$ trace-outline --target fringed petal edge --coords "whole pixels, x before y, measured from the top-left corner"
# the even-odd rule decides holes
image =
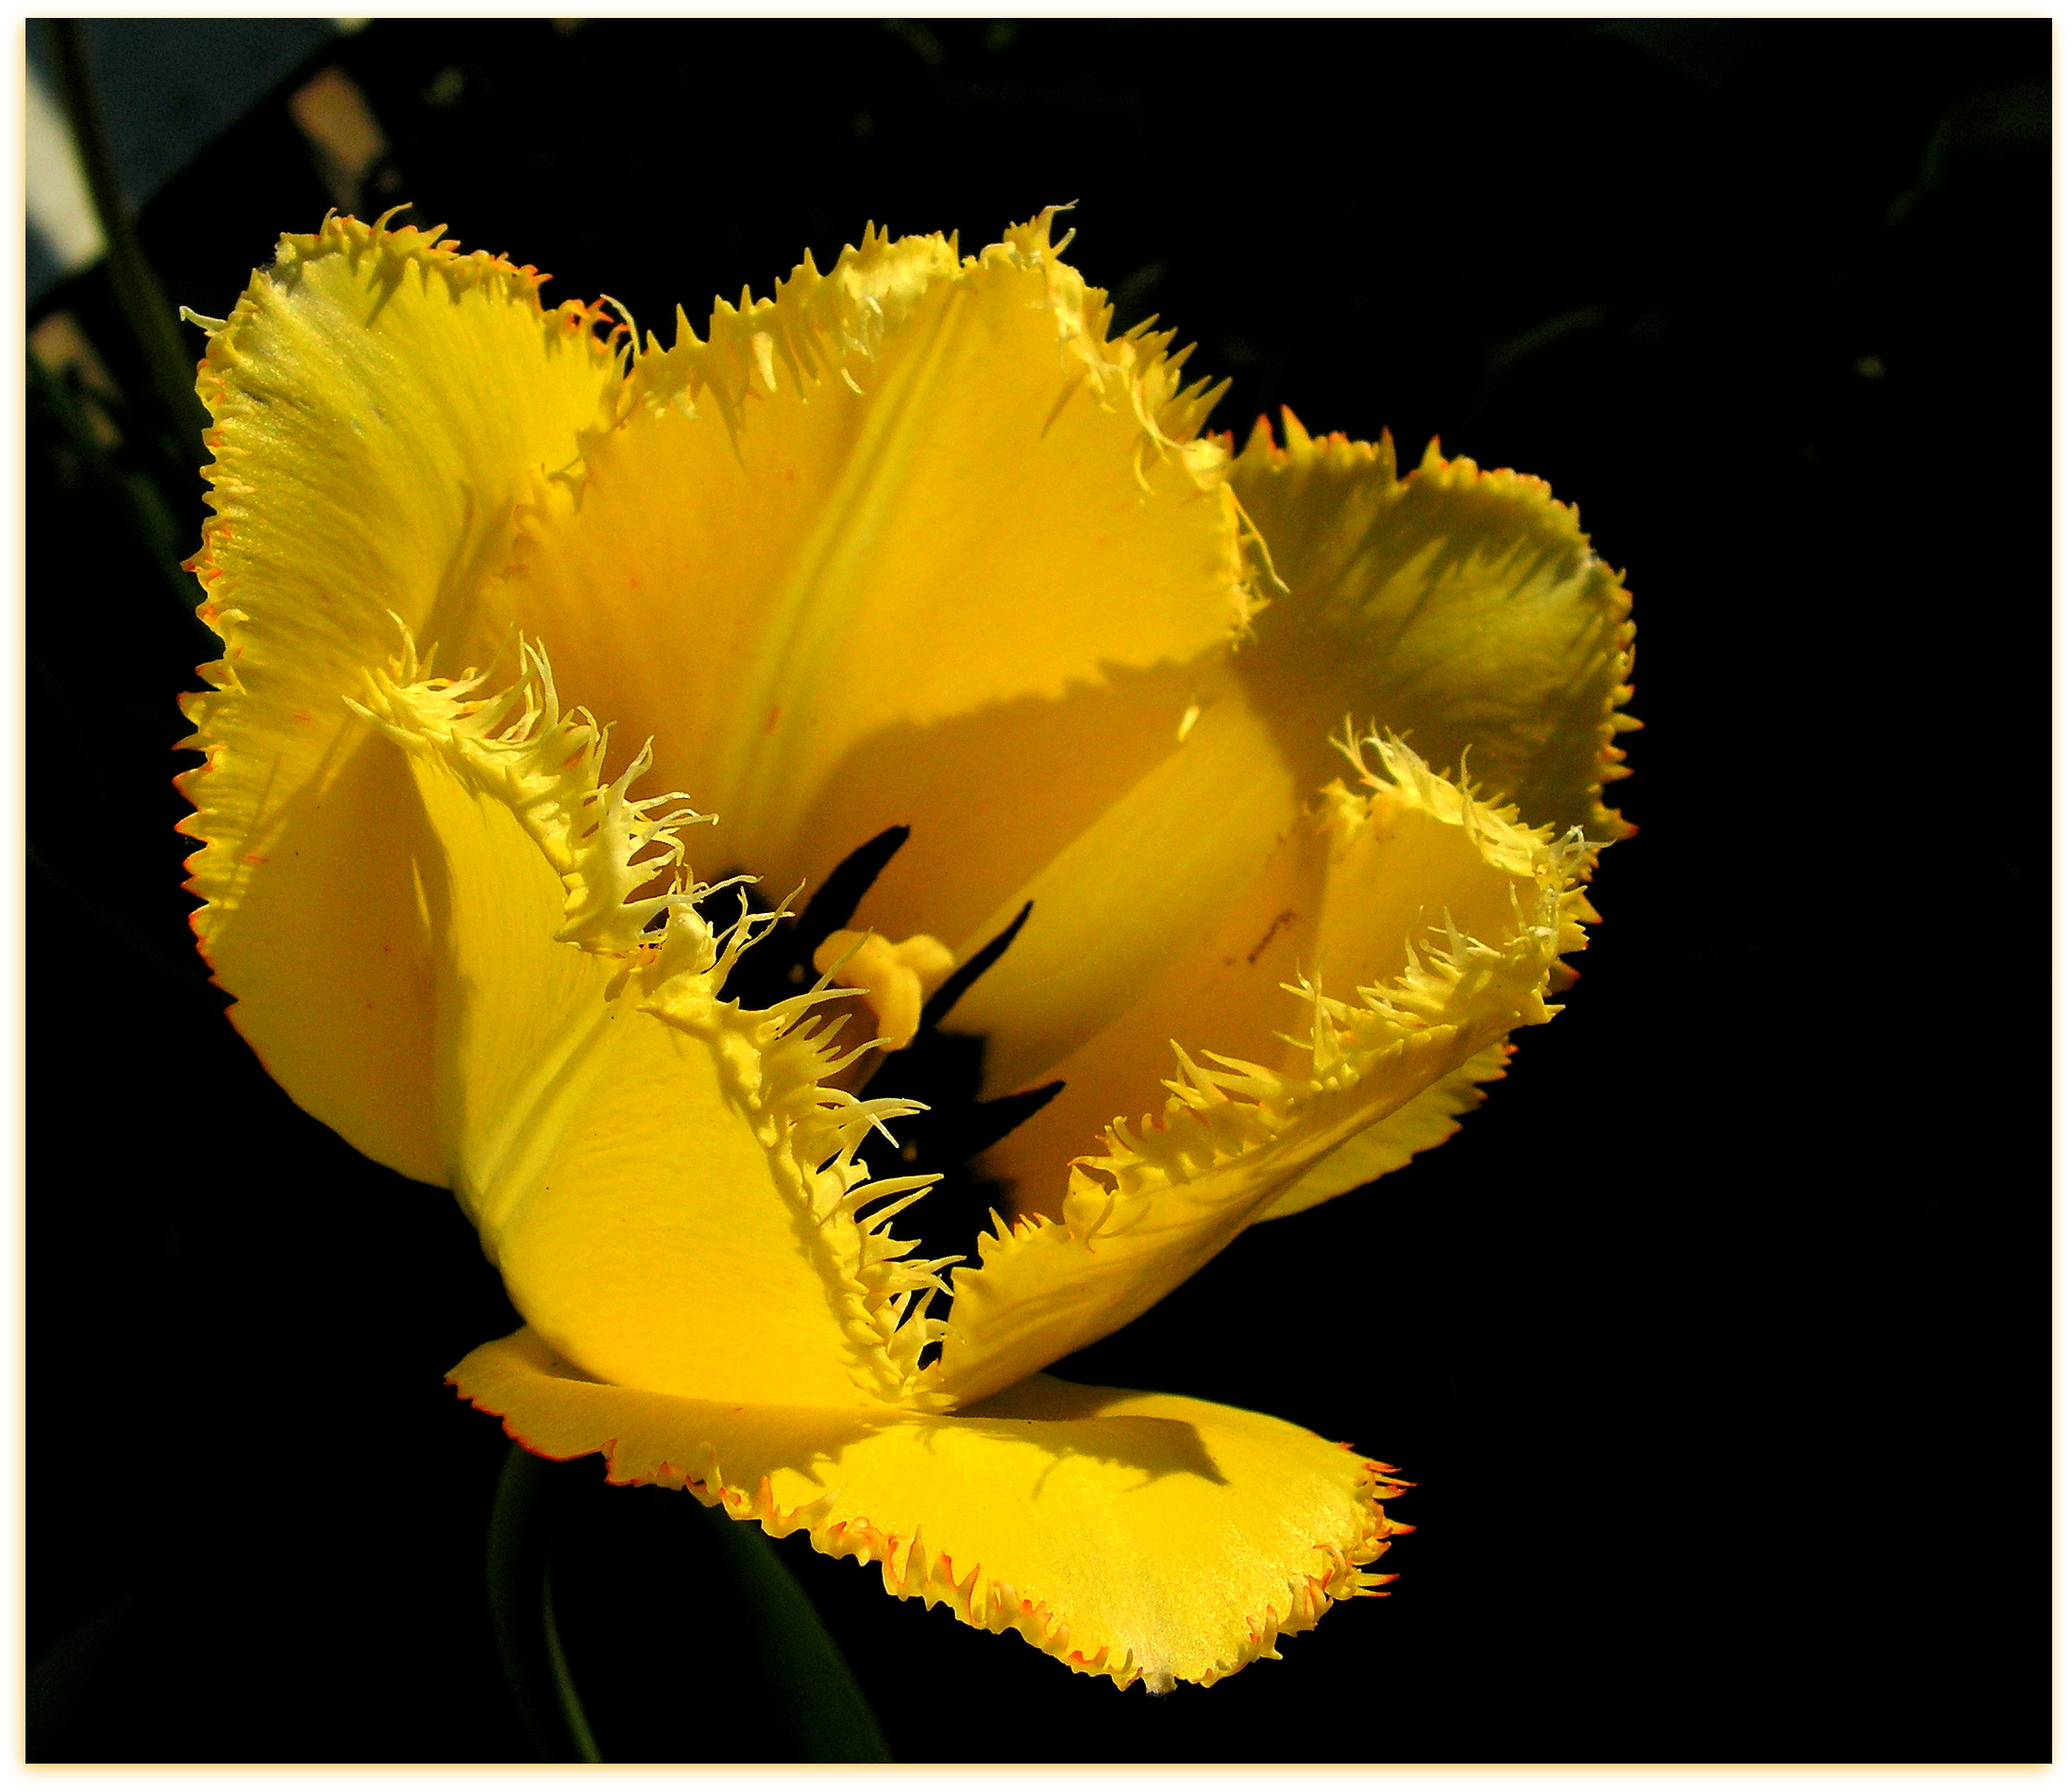
[[[1305,1036],[1283,1035],[1298,1060],[1283,1070],[1173,1042],[1177,1069],[1161,1115],[1134,1126],[1120,1118],[1105,1129],[1096,1152],[1074,1160],[1061,1217],[1021,1216],[979,1238],[979,1265],[956,1271],[943,1357],[920,1377],[913,1396],[945,1410],[980,1397],[1126,1324],[1216,1254],[1321,1158],[1394,1113],[1519,1026],[1544,1022],[1560,1009],[1545,1000],[1560,954],[1584,946],[1583,923],[1597,919],[1579,887],[1593,849],[1577,829],[1563,836],[1518,825],[1514,809],[1487,803],[1432,770],[1400,740],[1377,735],[1342,743],[1366,786],[1365,795],[1333,786],[1326,822],[1355,833],[1404,807],[1461,836],[1491,872],[1510,882],[1509,932],[1486,942],[1451,921],[1407,940],[1400,974],[1333,997],[1310,975],[1287,986],[1309,1009]]]
[[[674,1487],[780,1538],[802,1530],[817,1553],[878,1565],[887,1593],[948,1608],[961,1623],[996,1633],[1013,1631],[1075,1671],[1163,1693],[1178,1681],[1212,1684],[1258,1659],[1278,1659],[1278,1640],[1312,1628],[1336,1602],[1382,1593],[1394,1577],[1368,1569],[1409,1526],[1389,1518],[1382,1504],[1408,1487],[1390,1467],[1281,1421],[1194,1400],[1075,1386],[1036,1376],[976,1413],[949,1415],[720,1405],[589,1381],[524,1330],[473,1351],[447,1377],[464,1399],[503,1420],[507,1434],[531,1451],[556,1461],[602,1452],[611,1482]],[[1161,1619],[1144,1617],[1146,1589],[1164,1585],[1163,1546],[1212,1588],[1233,1565],[1203,1557],[1200,1535],[1155,1534],[1120,1562],[1079,1560],[1072,1500],[1115,1502],[1116,1492],[1164,1486],[1180,1510],[1198,1516],[1224,1498],[1257,1519],[1284,1564],[1260,1566],[1249,1533],[1222,1540],[1280,1590],[1252,1604],[1198,1606],[1186,1584],[1171,1597],[1215,1633],[1154,1634]],[[1087,1445],[1110,1429],[1123,1450],[1147,1423],[1213,1455],[1208,1478],[1168,1471],[1140,1485],[1126,1453],[1095,1466]],[[1029,1460],[1076,1464],[1075,1491],[1047,1512],[1018,1486]],[[1004,1576],[976,1536],[991,1524],[997,1547],[1022,1550],[1017,1579]],[[1309,1529],[1314,1565],[1287,1567],[1285,1529]],[[902,1509],[860,1509],[864,1498],[896,1501]],[[1058,1583],[1046,1586],[1044,1562],[1053,1562]]]

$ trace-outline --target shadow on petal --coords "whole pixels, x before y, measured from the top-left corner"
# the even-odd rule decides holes
[[[534,1452],[561,1459],[601,1450],[613,1481],[677,1486],[779,1536],[804,1529],[817,1551],[875,1563],[893,1595],[945,1605],[973,1627],[1014,1631],[1079,1670],[1162,1689],[1181,1680],[1208,1683],[1272,1651],[1276,1636],[1311,1626],[1332,1602],[1376,1590],[1385,1577],[1363,1571],[1402,1528],[1382,1515],[1378,1502],[1400,1489],[1386,1467],[1274,1418],[1175,1396],[1073,1386],[1037,1375],[969,1411],[935,1416],[889,1407],[830,1409],[742,1405],[655,1394],[582,1378],[525,1330],[475,1351],[449,1378]]]

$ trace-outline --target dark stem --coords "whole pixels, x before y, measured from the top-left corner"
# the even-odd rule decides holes
[[[733,1520],[720,1508],[701,1508],[699,1514],[711,1544],[747,1614],[749,1635],[770,1697],[788,1723],[800,1760],[808,1763],[890,1763],[892,1758],[874,1715],[845,1658],[769,1537],[751,1520]]]
[[[540,1758],[548,1764],[602,1762],[571,1676],[554,1617],[551,1575],[551,1532],[554,1503],[553,1464],[514,1444],[499,1476],[488,1533],[487,1566],[491,1618],[500,1659],[522,1720]]]

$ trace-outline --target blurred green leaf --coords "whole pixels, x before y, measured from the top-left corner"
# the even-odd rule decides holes
[[[793,1730],[800,1760],[812,1763],[889,1763],[892,1759],[873,1714],[843,1655],[770,1539],[754,1523],[733,1520],[717,1508],[700,1508],[699,1514],[711,1546],[749,1614],[749,1641],[758,1659],[774,1707]]]
[[[601,1764],[599,1752],[569,1670],[555,1619],[551,1578],[551,1534],[554,1505],[553,1464],[514,1445],[500,1473],[489,1528],[487,1566],[492,1621],[506,1677],[525,1726],[543,1762]]]
[[[81,396],[68,376],[51,371],[33,350],[27,355],[27,386],[34,417],[40,414],[51,424],[82,475],[99,489],[109,512],[157,570],[165,587],[194,624],[196,649],[213,658],[218,649],[216,639],[194,615],[202,593],[199,584],[180,567],[185,543],[193,538],[176,517],[174,507],[156,481],[130,465],[96,433]],[[118,428],[127,419],[118,414],[113,418]]]
[[[78,20],[59,17],[45,21],[59,99],[74,136],[93,204],[106,240],[109,273],[122,313],[148,368],[165,430],[161,448],[176,470],[196,447],[209,417],[194,389],[194,359],[181,343],[177,317],[143,250],[132,215],[122,192],[115,162],[95,93]]]
[[[25,1700],[25,1753],[30,1764],[54,1759],[66,1745],[70,1733],[91,1707],[93,1688],[121,1641],[138,1604],[134,1595],[125,1595],[72,1628],[42,1652],[27,1675]]]

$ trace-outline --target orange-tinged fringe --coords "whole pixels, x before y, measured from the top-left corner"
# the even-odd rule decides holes
[[[1488,868],[1514,880],[1511,931],[1485,941],[1457,929],[1450,917],[1407,943],[1403,971],[1334,998],[1310,975],[1283,986],[1309,1007],[1304,1036],[1278,1035],[1306,1054],[1285,1070],[1204,1049],[1207,1069],[1179,1042],[1163,1108],[1133,1124],[1120,1115],[1102,1129],[1094,1152],[1071,1159],[1060,1214],[1022,1212],[977,1239],[978,1260],[955,1271],[945,1348],[909,1396],[947,1410],[981,1399],[1137,1317],[1299,1185],[1287,1164],[1305,1140],[1314,1140],[1302,1168],[1390,1119],[1518,1027],[1544,1022],[1561,1010],[1544,999],[1557,955],[1585,946],[1584,924],[1597,920],[1579,886],[1592,849],[1578,832],[1520,826],[1515,813],[1434,773],[1400,739],[1349,736],[1341,748],[1359,770],[1365,795],[1334,786],[1323,793],[1334,824],[1361,832],[1374,804],[1410,801],[1425,814],[1462,829]],[[1298,1205],[1331,1197],[1310,1189]]]
[[[884,1590],[893,1597],[947,1608],[961,1623],[994,1633],[1013,1632],[1078,1673],[1109,1678],[1121,1690],[1140,1681],[1156,1696],[1172,1689],[1173,1677],[1147,1670],[1132,1649],[1076,1647],[1069,1625],[1040,1598],[987,1573],[982,1563],[959,1563],[920,1536],[853,1518],[832,1518],[840,1487],[802,1505],[781,1505],[766,1474],[751,1486],[730,1479],[719,1460],[719,1445],[704,1444],[702,1463],[638,1459],[601,1426],[587,1426],[552,1412],[526,1424],[511,1414],[530,1371],[541,1378],[586,1383],[530,1333],[522,1331],[472,1352],[446,1377],[473,1407],[500,1418],[507,1436],[531,1453],[558,1462],[601,1452],[610,1484],[662,1486],[682,1491],[780,1539],[803,1529],[816,1553],[878,1566]],[[1386,1462],[1366,1459],[1340,1443],[1356,1463],[1353,1493],[1363,1501],[1362,1529],[1348,1541],[1321,1540],[1314,1546],[1323,1559],[1319,1572],[1296,1574],[1288,1583],[1285,1608],[1269,1608],[1246,1619],[1244,1644],[1188,1679],[1205,1686],[1230,1677],[1257,1659],[1278,1659],[1278,1639],[1313,1629],[1333,1604],[1355,1597],[1382,1596],[1398,1575],[1368,1572],[1368,1565],[1416,1527],[1388,1517],[1381,1505],[1412,1487]],[[929,1421],[953,1425],[954,1416]]]
[[[314,233],[281,235],[271,272],[276,280],[291,278],[298,263],[341,252],[356,269],[373,257],[385,279],[400,280],[413,266],[443,279],[454,296],[486,285],[500,288],[505,297],[531,301],[539,311],[543,330],[572,336],[589,331],[600,357],[631,352],[631,329],[601,301],[566,301],[548,312],[537,295],[549,278],[533,266],[479,250],[463,254],[443,226],[389,228],[389,220],[407,208],[398,205],[370,224],[331,211]],[[180,695],[180,712],[197,730],[175,749],[200,752],[203,762],[175,775],[173,785],[195,810],[176,821],[176,831],[204,843],[184,864],[189,875],[182,887],[205,901],[188,917],[205,960],[211,962],[208,935],[214,920],[202,863],[212,843],[207,832],[207,783],[227,748],[224,740],[208,738],[209,711],[219,693],[240,690],[236,662],[244,655],[237,626],[250,618],[245,611],[218,601],[214,588],[229,570],[219,556],[235,539],[234,525],[213,513],[203,523],[201,547],[181,567],[197,578],[206,595],[196,616],[224,641],[224,656],[195,668],[212,688]],[[196,368],[196,391],[212,419],[201,438],[214,460],[201,470],[209,483],[211,513],[219,509],[214,493],[227,481],[237,481],[236,452],[229,449],[223,423],[253,408],[233,388],[242,330],[259,317],[261,306],[249,290],[226,320],[191,317],[209,331],[209,345]]]
[[[887,230],[868,225],[859,245],[847,246],[825,275],[808,254],[770,298],[757,299],[745,288],[737,305],[716,300],[704,340],[678,309],[675,344],[665,351],[652,336],[635,363],[634,395],[650,403],[712,397],[732,429],[739,429],[745,405],[759,392],[776,392],[781,373],[801,390],[831,377],[855,388],[884,336],[929,286],[965,279],[996,261],[1042,270],[1058,328],[1062,369],[1074,373],[1061,387],[1060,408],[1085,379],[1103,399],[1133,413],[1155,448],[1179,453],[1206,483],[1218,482],[1228,455],[1225,438],[1200,439],[1199,428],[1229,383],[1180,379],[1192,346],[1171,349],[1176,331],[1154,332],[1149,319],[1111,338],[1113,310],[1103,290],[1089,286],[1061,258],[1071,238],[1050,241],[1058,207],[1050,207],[975,256],[959,258],[957,239],[937,234],[894,239]]]
[[[1404,482],[1422,481],[1443,489],[1476,486],[1530,513],[1554,514],[1586,549],[1591,537],[1580,527],[1579,507],[1558,501],[1548,481],[1508,468],[1483,469],[1466,456],[1445,459],[1436,437],[1428,444],[1421,463]],[[1630,614],[1632,598],[1623,571],[1612,573],[1619,619],[1614,637],[1620,668],[1619,683],[1610,693],[1606,716],[1598,724],[1598,790],[1631,775],[1626,751],[1615,743],[1618,735],[1645,725],[1622,707],[1633,699],[1632,671],[1636,629]],[[1600,801],[1601,819],[1591,828],[1592,837],[1609,842],[1632,836],[1638,828]]]
[[[1469,456],[1446,458],[1436,436],[1428,443],[1419,465],[1399,480],[1391,432],[1384,429],[1377,443],[1357,441],[1338,431],[1313,437],[1289,407],[1281,408],[1281,441],[1266,414],[1257,416],[1242,451],[1245,457],[1261,456],[1274,473],[1321,460],[1335,470],[1369,472],[1387,484],[1407,486],[1418,481],[1443,490],[1474,488],[1529,517],[1545,520],[1588,553],[1592,538],[1581,529],[1578,507],[1559,501],[1547,481],[1508,468],[1484,469]],[[1622,707],[1632,700],[1635,629],[1625,572],[1615,572],[1610,596],[1617,617],[1612,641],[1619,675],[1597,730],[1596,779],[1592,793],[1594,810],[1585,829],[1598,846],[1632,836],[1638,828],[1601,801],[1603,788],[1632,774],[1616,736],[1645,725]],[[1225,432],[1219,439],[1228,448],[1234,447],[1234,435]]]
[[[961,256],[955,234],[901,237],[872,225],[823,274],[809,252],[769,298],[757,299],[744,287],[737,304],[717,299],[702,339],[679,307],[673,344],[665,349],[652,334],[631,362],[620,416],[600,421],[589,441],[615,430],[634,406],[716,409],[730,433],[739,435],[750,404],[789,385],[801,394],[830,380],[862,392],[882,342],[934,287],[985,278],[1001,269],[1040,270],[1057,332],[1060,381],[1056,411],[1086,391],[1101,405],[1132,415],[1139,428],[1135,468],[1138,484],[1150,490],[1146,468],[1155,460],[1175,460],[1202,489],[1238,513],[1228,483],[1228,437],[1200,431],[1229,382],[1183,377],[1193,346],[1174,346],[1177,331],[1156,329],[1151,318],[1111,336],[1114,313],[1105,290],[1091,286],[1061,257],[1072,239],[1050,240],[1060,207],[1049,207],[974,256]],[[1234,631],[1240,631],[1262,603],[1264,562],[1255,535],[1238,531],[1233,544]],[[577,491],[586,476],[580,459],[555,476]]]

